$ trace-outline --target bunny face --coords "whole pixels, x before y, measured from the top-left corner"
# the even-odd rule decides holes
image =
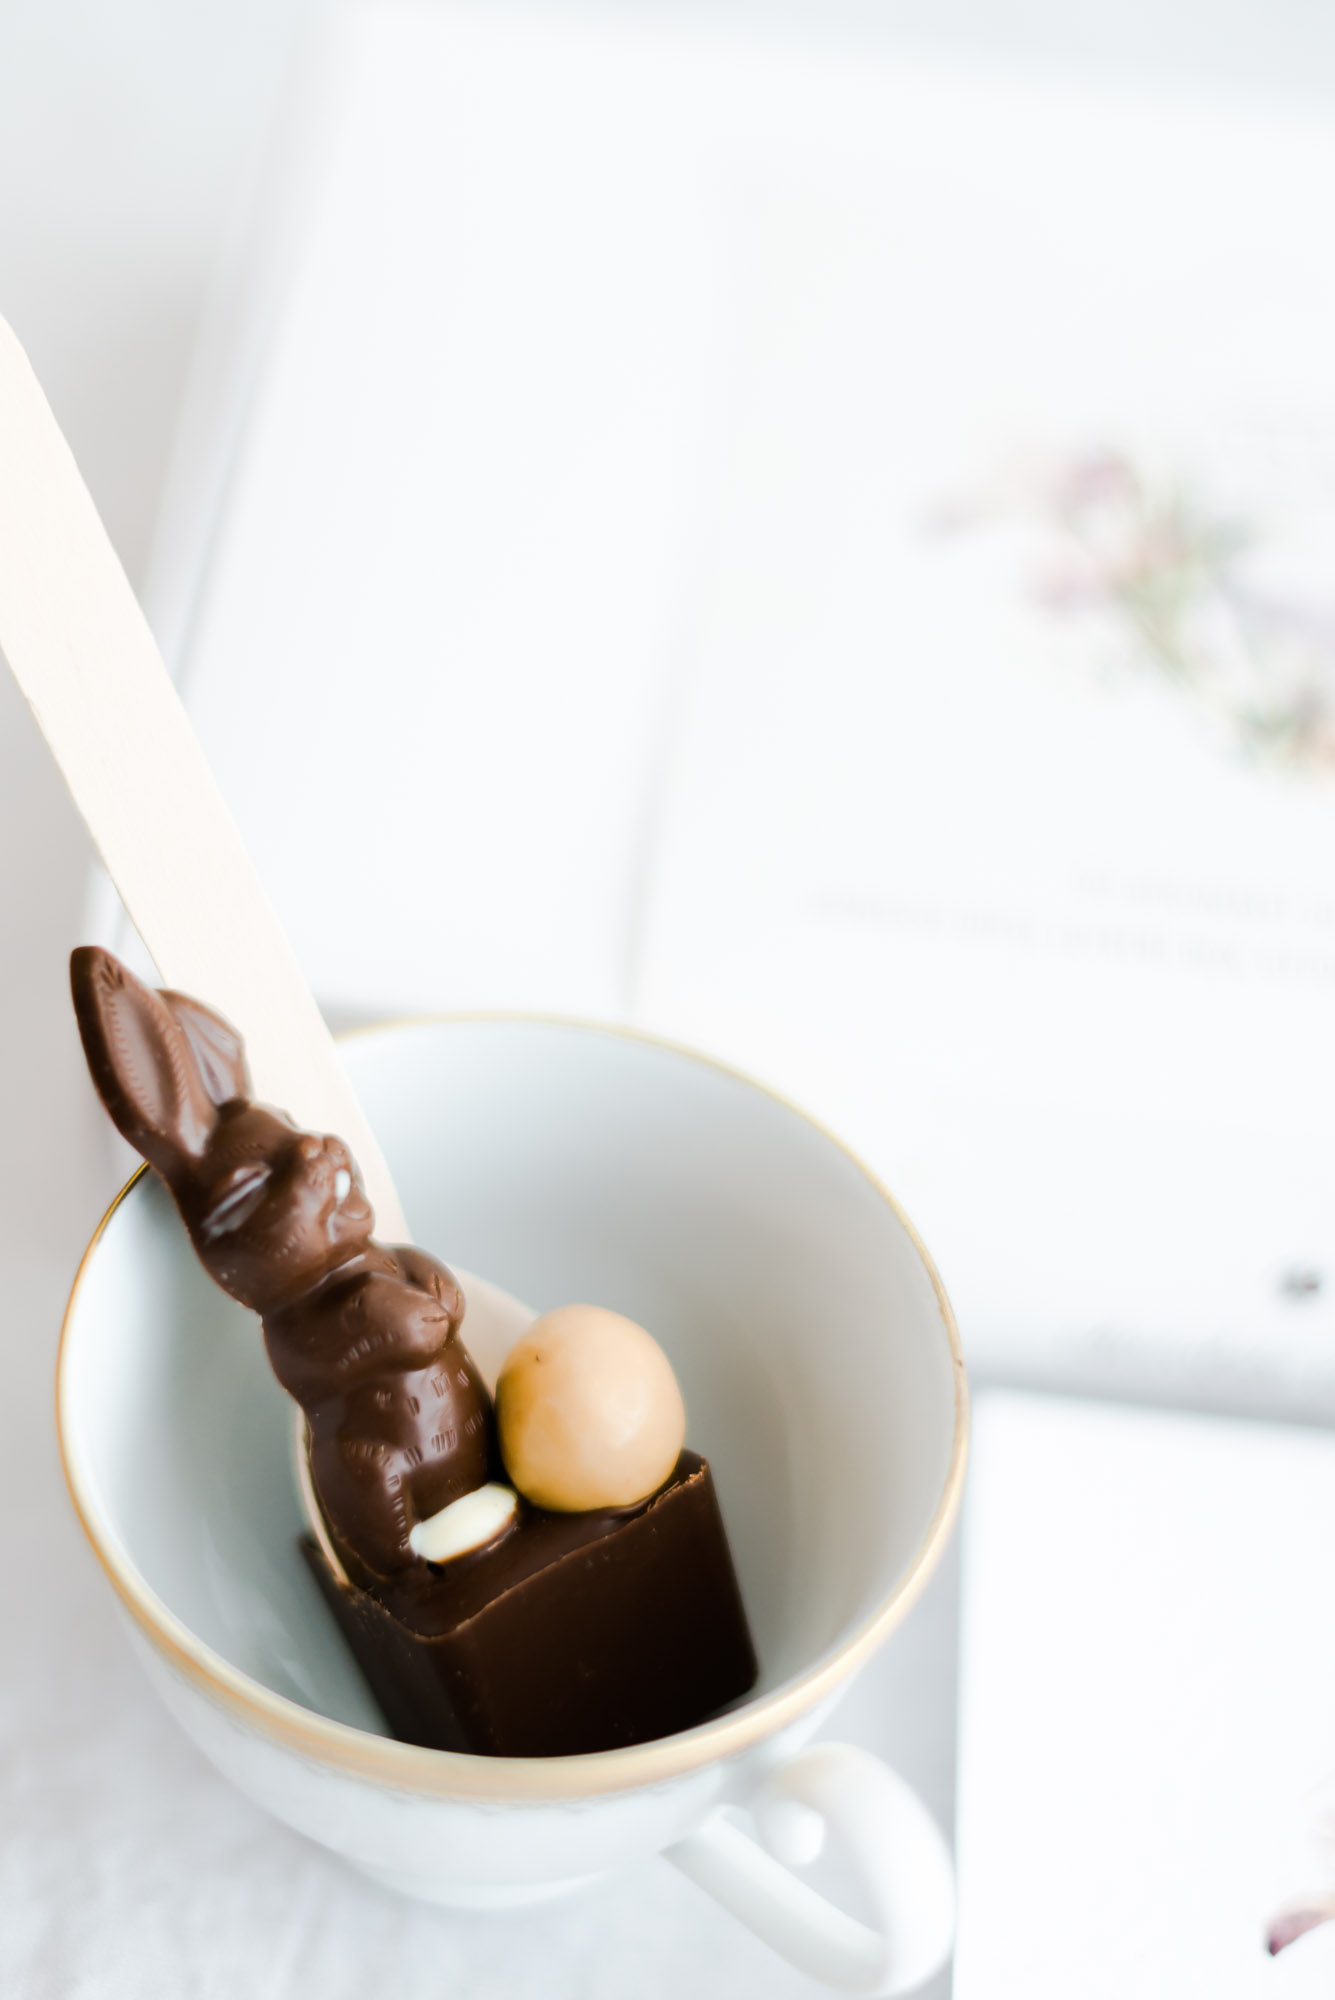
[[[347,1149],[340,1139],[300,1132],[283,1114],[240,1100],[222,1108],[201,1159],[175,1185],[174,1192],[201,1260],[215,1281],[243,1303],[261,1312],[300,1294],[367,1246],[374,1224],[373,1212]]]
[[[71,957],[72,988],[81,1036],[95,1084],[120,1132],[139,1150],[170,1186],[204,1265],[225,1291],[258,1311],[286,1302],[365,1249],[375,1221],[354,1164],[341,1140],[300,1132],[284,1114],[253,1103],[240,1037],[220,1016],[185,995],[149,990],[108,952],[83,947]]]

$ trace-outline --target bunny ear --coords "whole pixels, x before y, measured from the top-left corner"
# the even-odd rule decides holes
[[[203,1153],[217,1113],[183,1029],[163,999],[136,979],[116,958],[100,948],[80,947],[71,956],[71,984],[77,1021],[92,1077],[105,1106],[122,1135],[169,1181]]]
[[[228,1022],[198,1001],[172,991],[162,990],[159,996],[177,1022],[192,1052],[208,1097],[216,1107],[251,1096],[251,1085],[241,1038]]]

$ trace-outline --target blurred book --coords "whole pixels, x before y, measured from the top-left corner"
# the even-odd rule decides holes
[[[795,42],[462,5],[355,9],[335,22],[294,96],[289,139],[202,368],[167,510],[151,608],[215,767],[320,995],[336,1019],[436,1008],[545,1007],[631,1021],[693,1042],[771,1080],[843,1133],[898,1193],[938,1258],[976,1370],[1201,1401],[1335,1415],[1335,378],[1335,278],[1320,253],[1335,134],[1271,115],[903,65]]]
[[[957,1843],[960,1908],[954,2000],[1124,2000],[1125,1995],[1277,2000],[1329,1994],[1335,1974],[1335,1924],[1298,1939],[1273,1961],[1265,1948],[1276,1918],[1335,1892],[1335,1724],[1328,1692],[1335,1669],[1335,1610],[1323,1580],[1335,1500],[1335,1440],[1300,1430],[993,1393],[980,1399],[964,1524]]]

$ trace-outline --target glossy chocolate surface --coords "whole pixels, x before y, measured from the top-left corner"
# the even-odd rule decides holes
[[[579,1754],[648,1741],[692,1726],[751,1689],[757,1665],[707,1463],[685,1451],[669,1483],[645,1504],[618,1514],[555,1514],[526,1508],[517,1526],[491,1549],[396,1583],[382,1598],[340,1585],[312,1542],[303,1551],[394,1735],[425,1747],[507,1756]]]
[[[465,1301],[447,1267],[415,1247],[386,1248],[372,1240],[374,1218],[353,1162],[341,1140],[300,1132],[284,1114],[252,1102],[241,1040],[226,1022],[193,999],[148,989],[106,951],[83,947],[71,959],[75,1011],[94,1083],[117,1127],[165,1179],[205,1268],[225,1291],[260,1314],[273,1372],[304,1410],[310,1428],[312,1481],[334,1541],[352,1574],[368,1585],[421,1565],[407,1543],[412,1526],[495,1475],[500,1469],[490,1397],[459,1335]]]

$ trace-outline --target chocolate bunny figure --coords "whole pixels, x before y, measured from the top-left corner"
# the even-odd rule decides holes
[[[253,1102],[241,1039],[225,1021],[192,998],[146,987],[108,952],[84,947],[72,953],[71,981],[80,1034],[95,1085],[116,1126],[166,1182],[206,1271],[232,1297],[259,1313],[273,1371],[308,1418],[312,1480],[331,1535],[351,1574],[372,1585],[420,1562],[408,1543],[413,1526],[490,1479],[500,1466],[490,1397],[459,1335],[465,1300],[449,1269],[416,1247],[386,1248],[371,1238],[375,1220],[354,1164],[341,1140],[302,1132],[282,1113]]]

